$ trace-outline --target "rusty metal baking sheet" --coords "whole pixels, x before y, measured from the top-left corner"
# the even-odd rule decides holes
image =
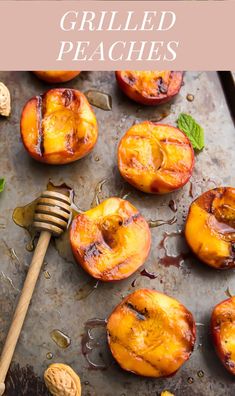
[[[159,246],[167,231],[171,235],[166,242],[169,255],[178,257],[187,250],[182,236],[172,234],[183,228],[186,214],[191,201],[202,192],[219,185],[232,185],[235,165],[234,151],[235,143],[234,128],[218,76],[215,72],[186,72],[184,78],[184,84],[178,96],[172,103],[152,108],[143,107],[132,102],[119,91],[113,72],[84,72],[77,78],[63,86],[81,90],[96,89],[111,94],[113,103],[112,112],[94,108],[99,124],[99,140],[93,152],[85,158],[67,166],[49,166],[38,163],[29,157],[20,140],[19,123],[22,107],[29,98],[46,90],[51,86],[39,81],[31,72],[0,72],[0,80],[8,86],[12,96],[12,112],[9,119],[0,118],[0,176],[6,177],[6,187],[0,198],[0,345],[1,349],[12,317],[14,307],[23,283],[32,254],[25,249],[28,239],[28,232],[12,223],[12,212],[16,206],[24,205],[38,196],[50,179],[56,184],[65,182],[75,189],[75,202],[83,209],[88,209],[94,197],[95,187],[100,180],[107,179],[102,189],[101,198],[129,193],[128,199],[148,218],[168,219],[176,215],[177,223],[151,229],[152,237],[151,253],[143,268],[157,275],[154,280],[136,273],[126,280],[113,283],[100,283],[84,298],[80,298],[81,289],[89,287],[90,278],[76,263],[63,260],[52,243],[46,257],[45,269],[50,273],[49,280],[42,271],[14,357],[14,362],[8,377],[6,396],[17,396],[48,395],[43,383],[43,373],[50,362],[62,362],[70,364],[81,377],[83,396],[122,396],[126,395],[147,396],[159,395],[164,388],[178,396],[191,395],[204,396],[231,396],[235,394],[235,381],[222,366],[215,353],[209,337],[209,318],[214,305],[226,298],[228,292],[235,293],[235,271],[216,271],[200,263],[191,254],[178,265],[176,260],[172,259],[169,265],[164,264],[164,251]],[[92,370],[81,350],[81,341],[84,334],[84,325],[89,319],[107,317],[124,296],[141,287],[153,288],[179,299],[194,315],[197,325],[197,344],[191,357],[175,376],[167,379],[148,379],[130,374],[122,370],[113,362],[105,342],[104,329],[93,329],[93,334],[100,342],[91,359],[104,359],[108,367],[104,370]],[[137,191],[122,180],[118,172],[116,155],[118,142],[123,134],[134,122],[149,119],[159,119],[162,114],[167,115],[162,122],[174,125],[180,112],[190,113],[204,127],[206,147],[197,157],[191,182],[175,193],[164,196],[151,196]],[[49,336],[53,329],[59,329],[71,338],[71,345],[65,349],[60,349]],[[173,212],[168,206],[171,198],[177,203],[177,213]],[[186,98],[187,94],[195,95],[191,103]],[[50,351],[52,359],[47,360]]]

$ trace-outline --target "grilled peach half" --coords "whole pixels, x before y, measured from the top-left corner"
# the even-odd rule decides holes
[[[98,130],[96,118],[85,96],[79,90],[60,88],[50,90],[41,95],[35,96],[26,103],[22,112],[21,119],[21,133],[23,144],[30,155],[35,159],[41,162],[49,164],[66,164],[77,160],[87,155],[93,148],[96,142],[98,134]]]
[[[106,200],[96,207],[76,216],[72,223],[70,233],[70,239],[72,248],[75,258],[88,273],[95,278],[104,281],[111,281],[123,279],[129,276],[133,273],[143,264],[149,253],[151,241],[151,237],[148,224],[135,207],[127,201],[119,198],[114,197]]]
[[[114,310],[108,319],[107,326],[107,333],[109,346],[114,357],[122,368],[135,374],[150,377],[166,377],[175,374],[185,361],[189,359],[194,347],[196,335],[195,324],[192,314],[180,303],[175,299],[154,290],[144,289],[140,289],[126,297]]]
[[[171,192],[180,188],[188,181],[192,173],[194,162],[194,152],[188,138],[183,132],[176,128],[169,125],[158,124],[148,121],[133,125],[125,134],[121,140],[118,149],[118,164],[120,172],[124,179],[138,189],[148,193],[163,194]]]
[[[182,84],[183,80],[183,72],[177,71],[116,71],[116,79],[119,86],[126,95],[131,99],[138,103],[146,105],[158,105],[169,101],[178,94]]]
[[[225,367],[231,374],[235,375],[235,297],[232,297],[220,303],[215,307],[212,313],[211,322],[211,329],[213,341],[216,351],[221,361]]]
[[[60,83],[67,82],[71,80],[80,74],[80,71],[33,71],[34,74],[40,79],[46,82],[51,83]]]
[[[186,222],[185,235],[187,241],[190,247],[200,260],[212,267],[219,269],[227,269],[235,267],[235,188],[229,187],[218,187],[204,193],[193,202],[190,207]]]

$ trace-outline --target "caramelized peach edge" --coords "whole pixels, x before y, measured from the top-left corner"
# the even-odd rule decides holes
[[[46,71],[42,70],[40,71],[31,71],[36,77],[42,81],[47,82],[45,83],[55,84],[59,83],[59,84],[68,82],[77,77],[81,72],[82,71],[63,71],[57,70],[53,72],[57,72],[53,76],[52,71]],[[59,72],[60,72],[60,74],[56,74]]]
[[[216,187],[205,192],[191,202],[188,212],[185,223],[185,231],[184,233],[187,244],[188,244],[195,255],[197,257],[205,264],[216,270],[224,270],[228,269],[233,268],[235,267],[235,263],[234,265],[226,266],[221,265],[219,266],[215,266],[207,262],[203,257],[198,257],[198,253],[195,249],[194,244],[192,247],[189,243],[188,235],[186,231],[187,224],[188,222],[190,217],[193,216],[192,212],[195,205],[196,205],[200,206],[200,208],[208,213],[208,215],[210,214],[207,209],[208,204],[210,204],[213,200],[215,196],[216,192],[223,193],[227,189],[234,189],[234,187],[227,186],[225,187],[221,186],[223,187]],[[201,207],[200,202],[202,201],[204,205],[202,206]]]
[[[226,353],[223,348],[222,346],[221,339],[221,335],[220,326],[216,323],[217,321],[217,314],[218,316],[217,310],[219,310],[221,305],[225,304],[230,302],[234,297],[230,297],[230,298],[224,300],[220,302],[214,307],[212,312],[211,314],[210,327],[211,331],[211,335],[214,347],[218,357],[228,372],[229,371],[231,374],[235,375],[235,366],[233,367],[229,367],[228,363],[227,365]]]
[[[170,93],[162,94],[157,95],[159,96],[150,96],[133,88],[127,81],[125,81],[122,75],[122,71],[115,71],[115,73],[116,79],[120,87],[127,96],[133,100],[145,105],[152,105],[163,104],[169,101],[175,97],[179,92],[181,88],[183,80],[183,72],[177,71],[179,72],[174,72],[176,75],[176,81],[177,83],[174,90]],[[173,86],[174,84],[169,83],[169,88]]]

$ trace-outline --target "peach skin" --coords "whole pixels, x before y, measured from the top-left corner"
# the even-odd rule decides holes
[[[116,71],[116,79],[119,86],[124,93],[131,99],[138,103],[146,105],[158,105],[169,101],[178,94],[182,84],[183,80],[183,72],[179,71]]]
[[[133,125],[125,134],[120,141],[118,149],[118,162],[119,170],[124,179],[136,188],[146,193],[161,194],[169,193],[184,186],[191,176],[194,164],[194,151],[188,138],[183,132],[176,128],[169,125],[158,124],[148,121]]]
[[[23,144],[30,155],[35,159],[44,163],[57,165],[69,163],[77,160],[87,155],[93,148],[96,142],[98,134],[98,128],[95,115],[85,96],[79,90],[60,88],[56,88],[48,91],[41,95],[36,96],[29,100],[24,107],[21,117],[21,133]]]
[[[186,222],[185,231],[185,237],[190,247],[200,260],[212,267],[219,269],[227,269],[235,267],[235,189],[231,187],[218,187],[204,193],[193,202],[190,207]]]
[[[211,322],[211,331],[214,345],[219,358],[225,367],[231,374],[235,375],[235,297],[230,297],[232,298],[227,299],[216,305],[212,313]]]
[[[189,358],[193,350],[196,336],[195,323],[192,315],[183,305],[173,298],[154,290],[144,289],[140,289],[129,295],[115,308],[108,319],[107,326],[107,334],[109,346],[114,357],[122,368],[135,374],[150,377],[167,377],[176,373],[179,369]]]
[[[151,241],[151,236],[148,224],[135,207],[127,201],[119,198],[114,197],[106,200],[96,207],[76,216],[72,223],[70,233],[70,239],[72,250],[77,261],[90,275],[97,279],[104,281],[111,281],[123,279],[131,275],[143,264],[149,253]]]
[[[71,80],[80,74],[80,71],[33,71],[34,74],[40,79],[48,83],[60,83],[67,82]]]

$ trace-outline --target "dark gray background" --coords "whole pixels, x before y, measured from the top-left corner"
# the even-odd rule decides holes
[[[14,358],[15,363],[8,379],[7,396],[18,395],[47,395],[42,384],[35,376],[41,376],[50,362],[63,362],[70,364],[80,374],[84,395],[113,396],[130,395],[158,395],[162,389],[169,389],[177,396],[189,395],[222,396],[235,394],[234,378],[227,373],[216,356],[209,338],[209,318],[214,305],[227,297],[225,289],[230,288],[231,293],[235,293],[234,271],[219,272],[206,267],[191,256],[179,268],[174,266],[166,267],[158,263],[161,252],[158,247],[165,230],[170,232],[183,228],[183,219],[193,198],[189,195],[190,183],[176,193],[164,196],[151,196],[137,191],[122,181],[118,173],[116,155],[118,142],[125,131],[136,121],[159,118],[164,112],[171,112],[162,122],[175,125],[177,117],[181,111],[192,114],[204,128],[206,146],[203,152],[196,156],[196,163],[192,178],[194,198],[203,192],[218,185],[231,185],[234,172],[234,153],[235,139],[234,128],[218,77],[215,72],[187,72],[184,77],[185,83],[176,99],[170,104],[152,108],[142,107],[126,98],[118,89],[113,72],[85,72],[71,82],[62,85],[82,90],[98,89],[113,95],[113,110],[108,112],[95,108],[99,126],[99,140],[92,153],[85,158],[72,164],[60,167],[43,165],[32,160],[24,149],[20,139],[19,124],[22,107],[29,98],[44,91],[50,87],[39,80],[29,72],[0,72],[0,79],[9,87],[12,97],[12,112],[9,119],[0,119],[0,174],[6,178],[6,187],[0,198],[0,248],[0,348],[11,320],[16,300],[23,283],[32,254],[25,249],[28,238],[26,231],[16,226],[11,219],[14,208],[27,203],[38,196],[50,178],[56,183],[65,182],[75,188],[75,201],[84,209],[89,208],[98,182],[104,178],[109,178],[103,189],[102,198],[130,192],[129,200],[138,207],[147,218],[169,219],[174,214],[167,205],[172,197],[177,203],[177,224],[152,229],[152,244],[151,253],[144,267],[158,276],[153,280],[135,274],[127,280],[108,284],[99,284],[98,288],[86,298],[79,300],[80,288],[91,279],[77,264],[61,259],[52,243],[46,257],[46,268],[51,274],[50,280],[41,274]],[[106,318],[122,297],[140,287],[147,287],[162,291],[180,300],[194,315],[197,325],[197,344],[191,358],[174,377],[163,380],[141,378],[122,371],[115,362],[106,370],[90,370],[87,361],[81,353],[81,341],[85,322],[93,317]],[[50,337],[52,329],[60,329],[71,337],[71,346],[64,350],[57,347]],[[177,254],[186,249],[183,238],[171,238],[170,253]],[[112,361],[108,354],[103,335],[101,345],[96,352],[102,350],[108,360]],[[185,97],[189,93],[195,95],[194,102],[188,102]],[[50,361],[46,358],[47,352],[53,352],[54,358]],[[204,370],[203,378],[198,377],[198,370]],[[192,384],[187,383],[190,376],[195,380]],[[17,260],[11,252],[12,247],[17,255]],[[137,278],[135,289],[130,285]]]

